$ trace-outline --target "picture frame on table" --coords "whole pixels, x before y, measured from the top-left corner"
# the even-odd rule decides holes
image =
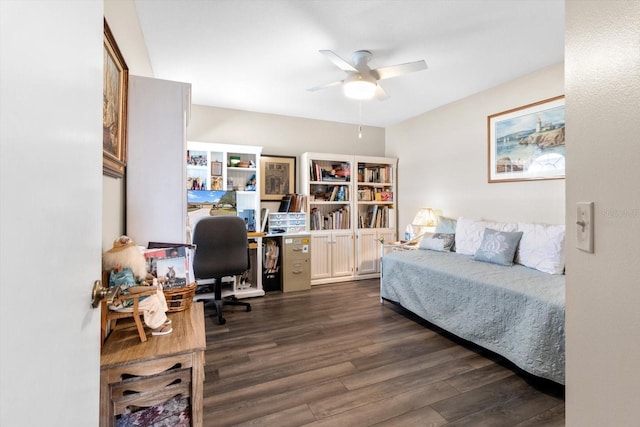
[[[534,180],[561,179],[565,178],[565,95],[561,95],[488,116],[487,120],[488,132],[488,183]]]
[[[116,178],[122,178],[125,172],[127,149],[127,116],[128,68],[105,18],[104,23],[104,57],[103,80],[103,174]]]
[[[261,175],[260,196],[261,200],[266,201],[281,201],[284,195],[296,193],[296,157],[286,156],[264,155],[260,157],[260,171]]]

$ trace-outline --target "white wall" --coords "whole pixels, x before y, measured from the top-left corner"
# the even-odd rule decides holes
[[[399,158],[398,186],[399,232],[403,231],[405,226],[410,223],[419,207],[426,206],[441,209],[446,216],[456,217],[482,218],[501,221],[519,221],[564,224],[564,180],[554,180],[488,184],[487,169],[488,138],[487,133],[487,116],[538,101],[564,94],[564,81],[563,64],[558,64],[513,81],[450,104],[386,129],[386,155]]]
[[[102,137],[103,1],[17,1],[1,0],[0,5],[0,103],[0,195],[0,426],[94,426],[98,424],[100,353],[100,311],[89,307],[93,281],[100,278],[101,263]]]
[[[334,153],[372,155],[383,156],[385,148],[385,132],[384,128],[362,126],[362,139],[358,139],[358,126],[349,124],[235,110],[197,105],[192,105],[191,120],[187,133],[189,141],[215,142],[231,144],[252,145],[263,146],[265,154],[296,156],[307,151]]]
[[[568,0],[566,6],[566,136],[569,141],[577,141],[567,147],[567,225],[576,222],[576,202],[595,201],[595,252],[591,254],[576,250],[575,226],[571,226],[567,235],[567,306],[566,311],[567,333],[567,379],[566,420],[568,426],[640,426],[640,275],[637,267],[640,256],[640,21],[640,1],[600,1]]]
[[[153,72],[133,0],[104,0],[104,17],[107,21],[131,74],[141,76],[153,77]],[[125,232],[125,179],[117,179],[103,175],[103,219],[102,248],[106,250],[111,248],[113,240]]]

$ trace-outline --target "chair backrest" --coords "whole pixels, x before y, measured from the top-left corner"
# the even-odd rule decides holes
[[[241,274],[249,269],[249,262],[247,232],[245,222],[242,218],[235,216],[213,216],[200,219],[196,224],[193,234],[193,242],[196,246],[193,263],[193,268],[196,279],[206,279]]]

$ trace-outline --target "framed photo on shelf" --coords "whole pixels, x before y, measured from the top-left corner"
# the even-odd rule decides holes
[[[296,157],[268,155],[263,155],[260,159],[261,185],[260,192],[261,200],[268,201],[280,201],[284,195],[296,192],[295,184],[296,174]]]
[[[563,95],[488,116],[488,183],[552,179],[561,179],[565,177],[565,101]]]
[[[221,176],[222,174],[222,162],[214,161],[212,161],[211,164],[211,175],[214,176]]]
[[[103,174],[117,178],[122,178],[125,172],[127,148],[126,142],[127,124],[128,68],[105,19],[104,26],[103,112]]]

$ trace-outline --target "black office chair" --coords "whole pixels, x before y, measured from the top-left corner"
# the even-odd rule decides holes
[[[193,243],[196,247],[193,262],[194,275],[198,284],[194,301],[212,299],[214,300],[218,321],[221,325],[226,322],[222,314],[222,308],[224,304],[245,306],[247,312],[252,311],[249,303],[239,301],[233,296],[222,299],[222,277],[240,275],[246,272],[250,267],[249,248],[245,222],[242,218],[235,216],[213,216],[200,219],[196,224],[193,234]],[[199,293],[205,286],[209,287],[213,284],[213,293]]]

